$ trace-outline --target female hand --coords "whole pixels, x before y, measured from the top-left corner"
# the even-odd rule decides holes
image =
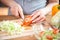
[[[18,19],[21,15],[21,19],[22,17],[24,20],[24,16],[23,11],[20,5],[18,4],[14,4],[14,5],[10,7],[10,12],[11,10],[12,15],[16,16]]]
[[[31,14],[33,23],[37,22],[41,22],[45,20],[45,16],[43,12],[44,11],[38,10],[34,12],[33,12],[32,16]]]

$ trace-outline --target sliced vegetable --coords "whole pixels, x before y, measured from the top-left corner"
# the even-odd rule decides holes
[[[60,38],[59,33],[57,28],[53,30],[47,30],[40,32],[40,36],[41,40],[54,40],[59,38],[59,36]],[[53,34],[53,32],[54,32],[54,33]]]
[[[31,25],[32,21],[31,18],[33,18],[29,15],[30,16],[27,16],[24,20],[22,25],[24,26],[28,26]]]
[[[58,28],[60,28],[60,11],[59,11],[52,17],[51,22],[51,24]]]
[[[49,40],[53,40],[53,37],[49,35],[48,35],[45,37]]]
[[[8,33],[9,34],[18,34],[19,32],[19,34],[23,31],[23,27],[22,29],[21,25],[18,24],[18,23],[10,21],[3,21],[1,22],[0,23],[0,30]]]
[[[55,28],[54,30],[53,28],[53,34],[58,34],[59,33],[59,29]]]

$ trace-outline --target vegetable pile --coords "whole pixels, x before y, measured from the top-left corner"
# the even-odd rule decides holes
[[[59,29],[55,27],[53,28],[49,25],[50,26],[46,25],[46,22],[43,26],[43,24],[37,24],[39,25],[35,24],[33,27],[33,29],[35,37],[39,40],[58,40],[60,37]],[[48,26],[47,28],[45,27]],[[45,25],[47,26],[44,26]]]
[[[39,40],[58,40],[60,36],[59,31],[58,29],[52,29],[54,30],[50,30],[42,31],[40,33],[40,37],[41,39]]]
[[[52,17],[51,22],[54,26],[60,29],[60,11],[58,12]]]
[[[0,22],[0,30],[4,32],[7,32],[9,34],[18,34],[22,33],[23,29],[24,28],[20,27],[22,26],[17,23],[12,21],[4,21]]]

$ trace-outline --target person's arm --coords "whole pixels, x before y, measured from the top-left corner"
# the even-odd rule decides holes
[[[44,15],[45,15],[53,10],[52,9],[53,6],[58,4],[59,2],[59,0],[49,0],[49,4],[44,8],[39,10],[43,11]]]
[[[44,8],[34,11],[32,15],[31,14],[32,18],[34,24],[34,22],[40,22],[38,21],[43,22],[41,21],[45,20],[45,15],[52,11],[52,8],[53,6],[58,4],[59,2],[59,0],[49,0],[49,4]]]
[[[10,7],[15,6],[17,3],[13,0],[1,0],[1,2]],[[15,5],[14,6],[14,4],[15,4]]]
[[[13,15],[17,17],[21,17],[20,16],[24,19],[23,10],[20,5],[13,0],[1,0],[1,2],[10,7],[10,10]]]

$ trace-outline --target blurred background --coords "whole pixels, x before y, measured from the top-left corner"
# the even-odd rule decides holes
[[[10,13],[9,10],[9,8],[5,5],[3,3],[2,4],[0,0],[0,15],[8,15],[9,12]],[[47,4],[50,2],[47,0]],[[9,16],[10,15],[12,14],[9,14]]]

